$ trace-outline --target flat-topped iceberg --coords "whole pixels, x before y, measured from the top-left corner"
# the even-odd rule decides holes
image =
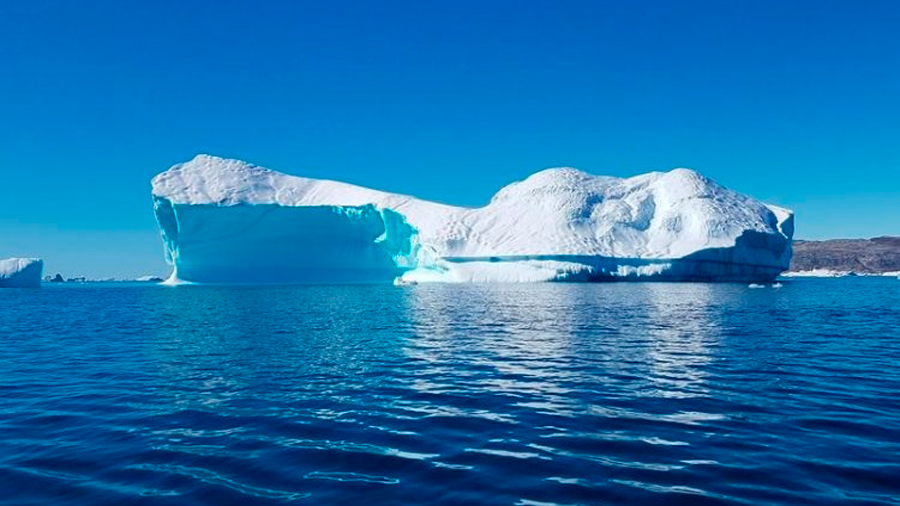
[[[491,281],[577,281],[644,280],[770,282],[790,264],[794,214],[723,187],[693,170],[679,169],[624,178],[596,176],[570,168],[546,169],[500,190],[487,205],[477,208],[457,207],[334,181],[295,177],[239,161],[201,155],[186,163],[178,164],[153,178],[153,201],[168,260],[174,267],[171,282],[364,282]]]
[[[41,280],[43,269],[43,260],[32,258],[9,258],[11,259],[0,260],[0,288],[36,288],[41,286]]]

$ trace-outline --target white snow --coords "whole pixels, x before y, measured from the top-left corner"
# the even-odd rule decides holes
[[[9,258],[11,259],[0,260],[0,287],[25,288],[33,288],[40,287],[43,268],[43,261],[35,258]]]
[[[689,168],[623,178],[596,176],[571,168],[546,169],[501,189],[486,206],[475,208],[456,207],[338,182],[290,176],[239,161],[201,155],[152,179],[156,212],[176,278],[191,281],[253,280],[261,274],[264,282],[291,279],[324,269],[343,281],[349,268],[375,279],[392,271],[410,281],[539,281],[585,277],[625,278],[692,277],[699,261],[698,279],[724,280],[759,277],[770,279],[786,268],[791,257],[790,240],[793,233],[793,213],[724,188]]]

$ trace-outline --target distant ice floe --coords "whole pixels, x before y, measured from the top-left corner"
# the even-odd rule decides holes
[[[144,275],[134,279],[135,282],[152,283],[161,283],[165,280],[157,276],[151,275]]]
[[[852,275],[851,271],[841,271],[826,269],[814,269],[812,270],[782,272],[781,276],[786,278],[797,277],[842,277]]]
[[[188,282],[222,283],[365,282],[508,282],[649,280],[771,283],[790,264],[793,213],[722,187],[693,170],[677,169],[625,178],[596,176],[571,168],[546,169],[501,189],[486,206],[474,208],[457,207],[338,182],[291,176],[235,160],[200,155],[153,178],[153,205],[173,274],[167,283]]]
[[[779,289],[783,287],[784,286],[780,283],[775,282],[769,285],[754,283],[749,284],[747,288],[754,289],[761,289],[766,288]]]

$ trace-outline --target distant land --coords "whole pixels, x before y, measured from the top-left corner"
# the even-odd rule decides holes
[[[883,236],[870,239],[836,239],[817,241],[793,240],[793,255],[789,270],[793,272],[808,271],[824,271],[851,272],[859,274],[877,274],[900,271],[900,237]]]

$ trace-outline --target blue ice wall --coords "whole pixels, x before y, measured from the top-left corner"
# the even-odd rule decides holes
[[[396,212],[378,209],[371,205],[354,207],[332,206],[289,207],[271,204],[223,206],[211,205],[173,205],[165,199],[156,198],[154,207],[165,245],[167,259],[174,265],[177,278],[183,281],[210,283],[282,283],[389,282],[406,270],[415,267],[417,250],[416,231]]]

